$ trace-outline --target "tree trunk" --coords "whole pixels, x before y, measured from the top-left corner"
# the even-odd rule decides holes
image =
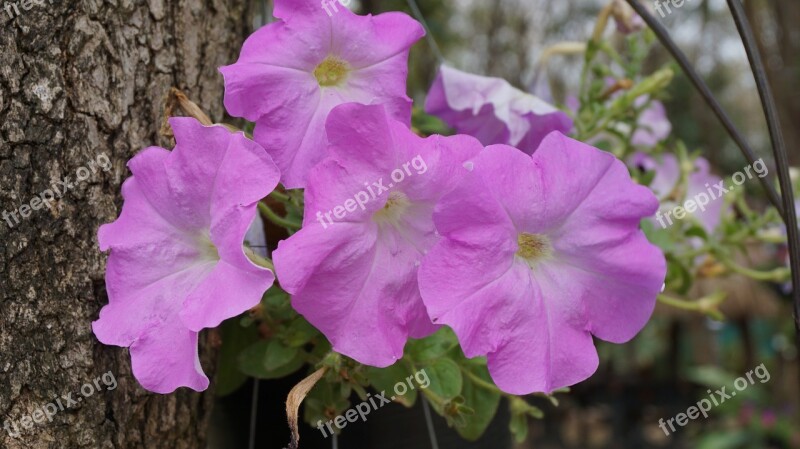
[[[163,100],[169,88],[177,85],[218,121],[222,115],[222,79],[216,67],[233,62],[248,28],[243,0],[16,0],[0,3],[0,114],[0,213],[5,213],[0,222],[0,421],[0,448],[203,448],[212,398],[209,392],[201,394],[183,389],[173,395],[150,395],[132,378],[128,350],[98,344],[89,326],[107,300],[104,284],[105,256],[99,252],[96,236],[98,225],[115,220],[121,207],[120,186],[129,173],[124,163],[143,147],[156,144],[170,148],[170,142],[157,134],[163,119]],[[203,361],[207,374],[213,374],[213,359],[205,347]],[[53,192],[56,187],[61,195],[48,204],[36,199]],[[110,159],[111,169],[102,170],[102,153]],[[108,390],[112,377],[119,383],[116,389]],[[67,177],[72,188],[57,183]]]

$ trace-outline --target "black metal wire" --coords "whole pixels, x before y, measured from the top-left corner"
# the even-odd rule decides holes
[[[684,72],[712,110],[740,149],[745,157],[752,166],[756,160],[754,152],[727,114],[718,102],[705,82],[696,71],[685,55],[671,38],[665,27],[643,6],[636,0],[626,0],[643,19],[678,63]],[[785,209],[780,198],[771,182],[771,177],[766,176],[759,179],[770,201],[782,216],[786,219]]]
[[[255,449],[256,435],[256,428],[258,407],[259,393],[259,379],[253,379],[253,385],[251,401],[251,407],[249,429],[249,434],[248,449]]]
[[[432,414],[426,398],[421,395],[420,400],[422,403],[424,415],[428,432],[428,434],[432,449],[439,449],[435,428],[432,418]]]
[[[792,275],[795,326],[798,345],[800,345],[800,238],[798,230],[792,183],[789,173],[789,163],[783,134],[777,109],[756,40],[740,0],[728,0],[728,5],[744,45],[756,83],[769,130],[774,155],[778,172],[778,176],[785,212],[784,219],[787,229],[788,242]]]
[[[444,63],[444,57],[431,31],[429,26],[416,1],[417,0],[407,0],[408,5],[415,17],[423,26],[426,32],[426,38],[431,49],[434,55],[440,64]]]

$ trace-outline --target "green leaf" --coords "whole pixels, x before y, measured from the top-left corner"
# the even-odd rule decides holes
[[[382,368],[368,367],[366,373],[371,386],[378,392],[386,391],[387,397],[394,396],[394,388],[397,383],[401,382],[405,383],[405,380],[412,375],[406,364],[399,362],[387,368]],[[394,401],[408,407],[412,407],[416,401],[418,395],[417,390],[408,388],[408,392],[402,396],[396,396]]]
[[[543,418],[544,414],[541,409],[530,404],[525,399],[518,397],[511,397],[509,405],[511,414],[510,429],[519,444],[524,441],[527,436],[528,428],[527,417],[538,419]]]
[[[414,107],[412,114],[412,126],[422,133],[426,135],[440,134],[441,135],[450,135],[451,131],[447,124],[437,117],[427,114],[422,109]]]
[[[483,435],[494,417],[496,413],[502,396],[497,392],[482,387],[473,382],[469,376],[464,376],[462,390],[461,394],[464,399],[465,404],[474,410],[474,414],[464,416],[464,425],[455,429],[464,438],[470,441],[475,441]],[[486,368],[472,364],[467,369],[477,377],[489,383],[493,383]]]
[[[645,186],[649,186],[655,178],[656,172],[655,170],[648,170],[650,171],[646,171],[639,176],[639,182],[640,184]]]
[[[710,387],[732,386],[736,378],[736,376],[717,367],[713,366],[699,366],[691,368],[687,371],[686,376],[691,381]]]
[[[415,362],[425,362],[444,357],[448,351],[457,346],[458,342],[453,331],[446,327],[441,329],[432,335],[423,339],[415,340],[410,340],[406,348],[406,356]]]
[[[510,398],[510,409],[512,414],[517,414],[525,416],[536,419],[542,419],[544,415],[543,411],[539,408],[529,403],[521,397],[515,396]]]
[[[245,373],[251,376],[262,379],[272,379],[284,377],[300,369],[305,364],[304,353],[298,349],[285,346],[277,340],[269,340],[267,341],[261,341],[249,347],[242,352],[239,357],[239,368]]]
[[[708,239],[708,235],[705,229],[699,225],[695,221],[691,226],[684,234],[688,237],[698,237],[705,241],[709,240]]]
[[[246,381],[248,376],[239,369],[237,359],[243,350],[258,340],[258,334],[257,330],[254,326],[244,327],[240,325],[241,318],[233,318],[222,323],[220,330],[222,341],[217,372],[215,392],[217,396],[225,396],[234,392],[240,388]]]
[[[286,346],[277,340],[271,340],[268,345],[265,352],[263,362],[265,368],[270,371],[273,371],[286,365],[294,359],[298,353],[298,349]]]
[[[666,255],[667,263],[667,269],[666,284],[668,289],[675,291],[684,296],[692,286],[693,278],[689,268],[671,254],[667,253]]]
[[[457,397],[461,393],[463,382],[462,374],[458,365],[452,359],[438,359],[427,365],[423,368],[430,379],[430,385],[428,388],[437,395],[446,400],[451,400]]]
[[[702,436],[697,446],[698,449],[740,449],[748,447],[753,447],[754,442],[751,436],[744,430],[736,430],[732,429],[724,432],[715,432]]]
[[[323,377],[314,387],[309,393],[303,401],[304,415],[305,421],[313,427],[317,427],[317,422],[320,421],[326,422],[336,416],[341,415],[351,406],[350,401],[346,398],[342,398],[340,386]],[[337,428],[333,426],[334,431],[338,432]]]
[[[676,246],[675,242],[670,232],[659,225],[657,225],[648,219],[643,219],[640,224],[642,230],[649,241],[660,248],[664,251],[672,251]]]
[[[262,303],[266,313],[274,319],[282,321],[287,321],[297,316],[290,304],[290,295],[279,288],[273,286],[264,296]]]
[[[524,442],[527,437],[528,431],[528,424],[525,415],[518,414],[512,416],[510,420],[509,429],[514,437],[516,442],[520,443]]]
[[[297,317],[282,333],[283,340],[288,346],[296,348],[301,347],[312,340],[315,337],[319,335],[319,331],[315,328],[305,319],[301,317]]]

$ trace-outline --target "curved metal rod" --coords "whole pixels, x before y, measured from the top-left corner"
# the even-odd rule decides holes
[[[789,162],[779,116],[756,40],[740,0],[727,0],[731,12],[744,45],[756,83],[768,126],[778,173],[784,208],[786,212],[784,219],[787,229],[788,242],[792,272],[792,277],[794,308],[794,317],[797,341],[800,345],[800,237],[798,232],[796,211],[793,195],[793,188],[789,172]]]
[[[407,0],[408,5],[415,17],[423,26],[426,32],[426,38],[431,49],[439,64],[443,64],[445,61],[444,57],[430,29],[416,1],[417,0]]]
[[[754,152],[714,96],[710,89],[694,68],[685,55],[671,38],[665,27],[643,6],[636,0],[626,0],[643,19],[654,32],[662,43],[678,63],[684,72],[712,110],[740,149],[749,163],[754,164],[757,159]],[[770,181],[771,177],[766,176],[759,179],[770,201],[785,220],[786,217],[785,210],[780,198]]]

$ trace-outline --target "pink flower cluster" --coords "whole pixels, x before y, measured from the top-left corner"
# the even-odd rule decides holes
[[[103,343],[130,347],[134,373],[144,387],[164,394],[184,385],[199,391],[208,385],[197,358],[197,333],[254,306],[274,280],[272,272],[247,259],[242,241],[259,203],[280,181],[288,188],[306,188],[303,229],[280,243],[272,257],[281,286],[292,295],[292,306],[329,339],[335,350],[367,365],[386,367],[401,359],[407,339],[425,337],[444,324],[453,328],[467,357],[487,356],[490,373],[501,390],[516,394],[549,391],[582,381],[593,373],[599,363],[592,336],[620,344],[632,338],[648,322],[666,274],[664,255],[640,232],[639,222],[657,211],[658,201],[649,189],[633,183],[624,164],[608,153],[564,136],[572,126],[566,114],[500,80],[478,77],[443,67],[428,100],[428,111],[438,113],[463,135],[420,137],[410,130],[410,100],[405,92],[409,47],[425,33],[419,24],[400,12],[361,17],[345,9],[332,20],[315,0],[275,0],[275,15],[281,19],[260,29],[245,42],[238,62],[223,68],[227,112],[255,122],[254,142],[220,127],[204,127],[190,119],[172,119],[177,144],[174,150],[147,148],[129,163],[133,176],[123,185],[124,207],[118,220],[99,229],[100,249],[111,251],[106,278],[110,302],[94,324],[94,332]],[[368,181],[385,178],[403,163],[417,158],[425,161],[425,175],[407,177],[332,223],[320,223],[315,212],[332,210],[363,190]]]

